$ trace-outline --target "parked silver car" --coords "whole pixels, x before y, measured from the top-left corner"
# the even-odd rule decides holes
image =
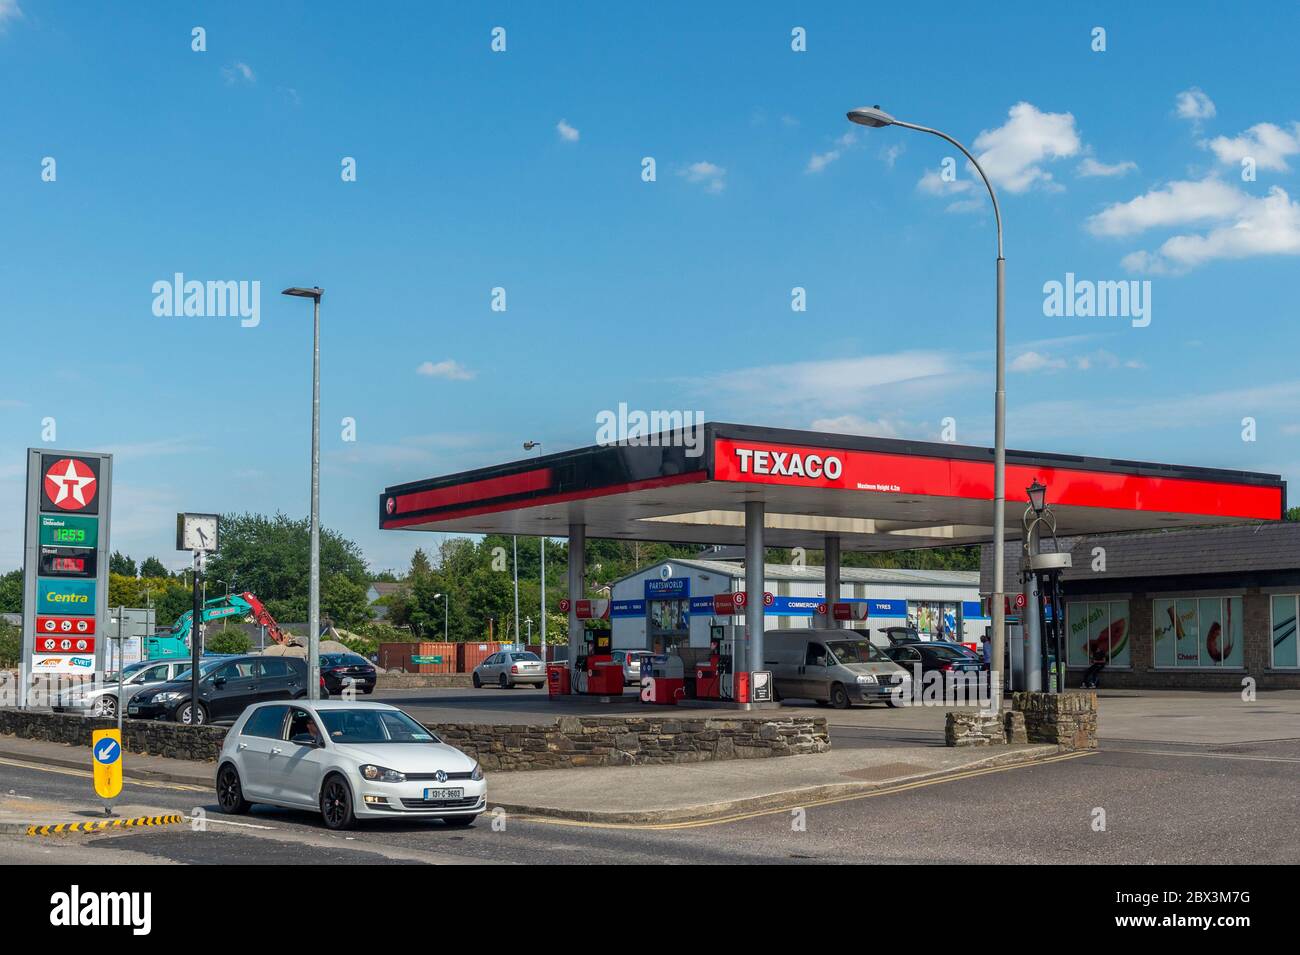
[[[652,655],[649,650],[625,650],[615,649],[611,654],[614,661],[621,664],[623,668],[625,685],[640,685],[641,671],[642,662],[648,657]]]
[[[122,701],[118,701],[118,684],[116,678],[95,683],[87,683],[68,688],[61,693],[52,708],[56,712],[79,712],[91,715],[113,717],[117,715],[119,703],[127,704],[136,693],[175,679],[181,672],[189,670],[190,662],[189,657],[181,659],[145,661],[128,665],[123,672]]]
[[[477,688],[487,685],[496,685],[502,688],[512,688],[518,685],[531,685],[544,688],[547,679],[545,666],[538,655],[529,651],[505,650],[491,655],[476,666],[472,672],[472,684]]]
[[[473,758],[436,738],[427,728],[395,706],[369,702],[284,700],[252,705],[241,714],[225,738],[218,762],[215,791],[223,813],[241,814],[257,803],[319,811],[328,829],[351,829],[357,820],[396,817],[437,818],[451,826],[467,826],[486,809],[486,784],[482,768]]]

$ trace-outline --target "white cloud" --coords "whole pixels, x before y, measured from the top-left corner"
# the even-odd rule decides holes
[[[1034,372],[1063,369],[1067,365],[1063,359],[1049,357],[1037,351],[1026,351],[1014,357],[1009,364],[1008,369],[1013,372]]]
[[[1240,213],[1252,197],[1215,178],[1197,181],[1177,181],[1128,201],[1113,204],[1087,219],[1087,227],[1095,236],[1130,236],[1152,228],[1218,220]]]
[[[1199,124],[1202,120],[1213,118],[1216,114],[1216,106],[1205,93],[1195,86],[1177,94],[1175,105],[1176,113],[1179,118],[1191,121]]]
[[[945,180],[935,169],[925,172],[917,184],[917,189],[930,195],[947,197],[962,194],[970,191],[974,186],[973,180],[967,179]]]
[[[814,419],[810,424],[811,430],[842,434],[850,434],[892,438],[900,435],[898,424],[883,417],[873,420],[869,420],[853,414],[846,414],[835,417]]]
[[[815,173],[819,172],[843,155],[843,151],[854,144],[856,138],[853,131],[849,131],[837,138],[835,148],[820,154],[815,154],[811,157],[805,170],[808,173]]]
[[[1221,259],[1239,259],[1269,255],[1300,255],[1300,203],[1293,201],[1283,189],[1274,186],[1264,198],[1249,197],[1240,213],[1203,235],[1191,234],[1175,236],[1165,241],[1154,254],[1142,250],[1125,257],[1121,264],[1132,271],[1143,271],[1158,274],[1181,274],[1211,261]]]
[[[11,20],[23,19],[23,14],[18,4],[17,0],[0,0],[0,29],[3,29],[6,23]]]
[[[1206,144],[1222,163],[1236,165],[1246,158],[1252,158],[1258,168],[1283,172],[1290,171],[1286,158],[1300,153],[1300,122],[1293,122],[1290,132],[1272,123],[1261,123],[1253,126],[1244,133],[1232,138],[1221,136],[1215,138]]]
[[[893,168],[896,163],[898,158],[903,154],[905,147],[900,144],[891,144],[880,151],[880,158],[885,162],[888,167]]]
[[[561,119],[557,124],[555,128],[560,138],[567,142],[577,142],[580,137],[580,131],[571,125],[565,120]]]
[[[703,184],[708,192],[719,193],[725,189],[726,183],[726,169],[710,162],[704,161],[697,161],[680,170],[679,175],[683,176],[688,182],[696,184]]]
[[[435,363],[431,361],[426,361],[419,365],[416,370],[419,375],[458,381],[469,380],[475,377],[475,373],[468,370],[455,361],[449,359]]]
[[[228,84],[234,84],[240,82],[251,84],[256,83],[256,77],[251,67],[243,62],[237,62],[231,65],[222,68],[222,74]]]
[[[1054,186],[1051,173],[1042,168],[1043,163],[1056,159],[1072,157],[1081,151],[1081,143],[1072,113],[1044,113],[1028,102],[1020,102],[1010,108],[1008,121],[1001,127],[981,132],[974,141],[974,149],[983,168],[995,185],[1013,193],[1021,193],[1036,185],[1050,188]]]
[[[1123,161],[1112,164],[1105,164],[1091,157],[1085,157],[1075,171],[1079,177],[1109,177],[1122,176],[1137,169],[1136,163],[1132,161]]]

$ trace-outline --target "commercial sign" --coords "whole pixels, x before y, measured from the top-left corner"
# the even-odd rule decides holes
[[[644,599],[682,599],[690,597],[690,579],[686,577],[673,577],[666,579],[647,579],[644,583]]]
[[[19,706],[26,706],[33,676],[77,674],[91,676],[102,669],[103,650],[94,637],[106,617],[107,579],[112,467],[112,455],[33,448],[27,452],[26,522],[24,539],[23,648],[20,661]]]
[[[72,614],[93,616],[96,608],[96,581],[39,578],[37,582],[37,612],[43,614]]]
[[[992,501],[994,493],[994,469],[991,460],[791,445],[726,438],[715,438],[712,478],[721,481],[782,485],[913,496],[927,496]],[[1143,512],[1196,514],[1274,520],[1282,518],[1282,488],[1185,477],[1169,477],[1008,462],[1006,469],[1006,487],[1026,487],[1037,480],[1049,487],[1053,505],[1106,508]]]

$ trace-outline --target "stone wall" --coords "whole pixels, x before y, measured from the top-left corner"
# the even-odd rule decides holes
[[[430,674],[390,672],[377,673],[376,684],[378,689],[427,688],[468,688],[472,686],[472,675],[468,673]]]
[[[524,725],[486,724],[429,724],[429,728],[443,740],[476,758],[489,770],[523,770],[757,758],[827,752],[831,746],[825,717],[715,717],[686,719],[639,717],[566,717],[548,724]],[[193,727],[160,721],[126,720],[123,725],[123,745],[127,752],[201,761],[216,760],[227,730],[219,726]],[[88,747],[93,729],[115,727],[114,719],[0,709],[0,734]]]
[[[1055,744],[1068,749],[1097,749],[1097,693],[1091,690],[1068,690],[1061,694],[1021,691],[1012,693],[1012,709],[1023,714],[1027,742]]]
[[[726,718],[620,717],[564,717],[553,723],[532,725],[442,724],[429,727],[445,741],[478,758],[486,769],[509,770],[699,762],[714,760],[758,758],[828,752],[831,744],[825,717]]]
[[[227,728],[215,726],[195,726],[147,720],[124,720],[123,725],[123,746],[126,752],[187,760],[212,761],[217,759]],[[46,713],[0,708],[0,734],[89,747],[93,730],[116,728],[115,718],[81,716],[73,714]]]

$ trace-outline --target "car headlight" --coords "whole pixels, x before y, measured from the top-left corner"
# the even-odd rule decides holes
[[[360,767],[360,773],[366,780],[395,783],[406,781],[405,773],[372,764],[367,764]]]
[[[168,691],[156,695],[152,697],[152,702],[161,703],[170,702],[181,698],[183,694],[176,691]]]
[[[860,684],[875,684],[878,682],[876,676],[872,674],[861,674],[857,676],[857,682]]]
[[[484,779],[484,773],[480,764],[477,761],[471,774],[471,779],[475,781],[480,781]]]

